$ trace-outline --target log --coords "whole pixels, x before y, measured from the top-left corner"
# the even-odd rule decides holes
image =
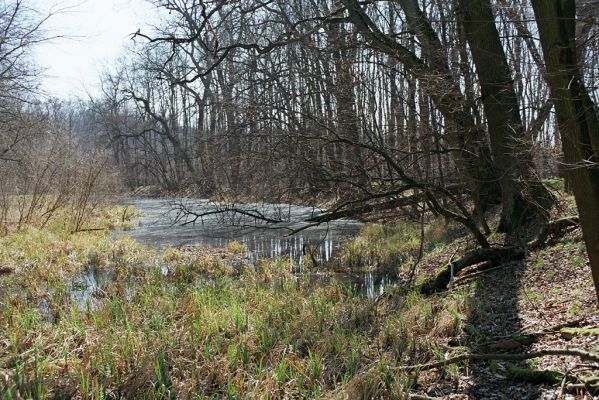
[[[567,340],[571,340],[575,337],[582,336],[599,336],[599,328],[579,328],[565,327],[559,330],[562,337]]]
[[[506,378],[517,381],[539,384],[555,385],[561,383],[565,377],[563,373],[547,370],[537,370],[519,367],[517,366],[509,366],[506,372]],[[568,379],[566,376],[566,381],[573,382],[577,381],[573,377]]]
[[[420,293],[428,295],[445,290],[451,279],[458,273],[465,268],[479,263],[486,262],[493,266],[498,266],[506,263],[524,258],[525,252],[523,248],[517,247],[500,247],[496,248],[480,248],[469,252],[456,262],[449,262],[447,266],[432,279],[424,283],[420,289]]]
[[[537,384],[556,385],[561,383],[563,389],[569,392],[586,391],[593,395],[597,394],[599,390],[598,378],[594,376],[586,377],[577,377],[565,374],[560,372],[547,370],[536,370],[514,366],[510,366],[507,370],[506,377],[512,380]]]
[[[475,275],[479,272],[484,271],[486,271],[493,268],[493,264],[488,262],[483,262],[471,267],[466,268],[459,272],[460,273],[455,274],[456,279],[460,278],[467,278],[471,276]]]
[[[529,346],[533,343],[537,341],[538,337],[532,334],[526,335],[520,335],[515,337],[502,340],[498,341],[488,344],[489,349],[494,350],[502,350],[504,351],[513,350],[522,346]]]

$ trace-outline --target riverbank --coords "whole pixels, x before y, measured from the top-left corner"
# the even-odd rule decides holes
[[[332,279],[326,283],[300,279],[292,273],[293,264],[280,260],[264,260],[254,266],[243,264],[242,249],[234,244],[225,250],[209,251],[191,248],[152,251],[127,239],[111,241],[105,232],[92,231],[71,235],[48,228],[43,231],[29,230],[2,239],[2,263],[11,269],[2,276],[0,327],[0,373],[2,398],[34,397],[91,398],[143,397],[160,398],[190,398],[197,395],[209,397],[319,397],[352,380],[364,365],[377,357],[378,312],[375,304]],[[376,389],[391,393],[397,385],[382,375]],[[89,292],[80,284],[92,286]]]
[[[0,398],[343,398],[355,399],[384,398],[551,398],[556,395],[592,398],[576,379],[596,375],[591,362],[574,357],[546,356],[524,361],[491,359],[412,369],[407,368],[472,353],[524,354],[570,348],[598,352],[597,334],[564,335],[560,327],[593,328],[599,325],[584,248],[577,230],[529,256],[527,261],[474,275],[457,277],[447,292],[426,296],[418,294],[417,285],[437,273],[440,267],[473,245],[467,237],[448,233],[441,223],[433,221],[424,228],[408,224],[370,226],[355,240],[346,245],[334,268],[396,268],[399,282],[371,301],[331,274],[328,280],[293,274],[294,266],[285,260],[262,260],[254,266],[245,262],[242,245],[234,244],[225,249],[211,250],[189,247],[154,251],[125,238],[111,240],[109,231],[64,232],[57,223],[42,230],[29,229],[0,239],[1,288],[0,293]],[[129,227],[132,219],[120,210],[98,212],[92,225],[120,229]],[[569,376],[539,383],[513,374],[515,366],[535,370],[549,370]],[[414,291],[404,286],[416,267]],[[422,257],[418,257],[421,237],[425,239]]]

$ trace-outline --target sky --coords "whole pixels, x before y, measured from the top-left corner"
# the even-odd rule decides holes
[[[47,22],[44,29],[51,36],[59,35],[64,36],[39,45],[34,52],[35,61],[44,71],[40,78],[42,90],[50,96],[66,99],[79,97],[87,98],[89,94],[96,95],[100,93],[100,72],[114,70],[126,44],[130,42],[130,35],[140,29],[147,32],[149,25],[156,22],[156,10],[145,0],[32,0],[33,6],[42,13],[59,10]]]

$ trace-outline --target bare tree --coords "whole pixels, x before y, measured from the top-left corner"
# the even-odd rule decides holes
[[[576,1],[548,2],[532,1],[547,70],[549,84],[562,138],[562,144],[568,176],[572,186],[580,216],[583,234],[586,245],[598,300],[599,300],[599,227],[597,223],[599,219],[599,124],[596,106],[589,94],[584,82],[578,58],[579,52],[576,43]]]
[[[559,150],[560,138],[553,129],[552,100],[547,98],[547,70],[534,37],[535,28],[525,7],[510,1],[462,0],[451,2],[406,0],[384,3],[367,3],[348,0],[317,2],[303,0],[256,2],[241,0],[200,4],[190,1],[155,1],[156,6],[169,10],[169,19],[153,32],[134,34],[138,54],[110,92],[111,120],[118,122],[111,137],[121,163],[134,159],[144,163],[134,171],[150,171],[158,183],[176,182],[178,188],[194,181],[203,193],[215,196],[286,200],[290,202],[335,201],[325,218],[358,215],[373,209],[402,208],[409,213],[410,205],[425,201],[429,210],[465,224],[483,247],[489,246],[484,233],[490,233],[487,211],[501,203],[502,219],[496,228],[510,232],[510,239],[528,235],[545,222],[553,199],[541,182],[541,177],[551,173],[552,155]]]
[[[552,197],[536,176],[531,151],[531,143],[525,132],[512,75],[495,21],[490,0],[462,0],[460,4],[463,15],[463,22],[479,81],[494,162],[502,190],[502,201],[503,209],[500,230],[512,232],[532,216],[540,216],[543,222],[547,221],[549,209],[552,203]]]

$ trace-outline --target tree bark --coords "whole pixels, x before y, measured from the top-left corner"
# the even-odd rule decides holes
[[[502,193],[502,212],[499,230],[506,232],[515,232],[524,227],[531,221],[545,223],[548,218],[548,210],[553,200],[552,196],[536,176],[531,151],[532,144],[527,138],[523,125],[516,92],[505,52],[496,26],[490,0],[460,0],[464,28],[478,76],[486,118],[494,164],[497,171]]]
[[[580,221],[590,263],[598,301],[599,295],[599,123],[593,102],[583,82],[577,59],[575,27],[575,13],[576,5],[574,0],[532,0],[545,62],[547,69],[548,81],[552,95],[560,131],[565,162],[569,181],[573,189],[580,217]]]
[[[356,143],[360,142],[359,124],[356,112],[355,83],[352,74],[352,66],[355,61],[355,48],[352,48],[351,39],[351,33],[346,31],[340,24],[331,24],[328,31],[329,37],[329,44],[332,48],[332,57],[335,69],[335,81],[332,87],[332,92],[336,100],[337,110],[337,134],[343,137],[347,138]],[[351,146],[344,149],[343,165],[346,173],[350,176],[357,171],[361,173],[363,169],[361,152],[359,146]]]

